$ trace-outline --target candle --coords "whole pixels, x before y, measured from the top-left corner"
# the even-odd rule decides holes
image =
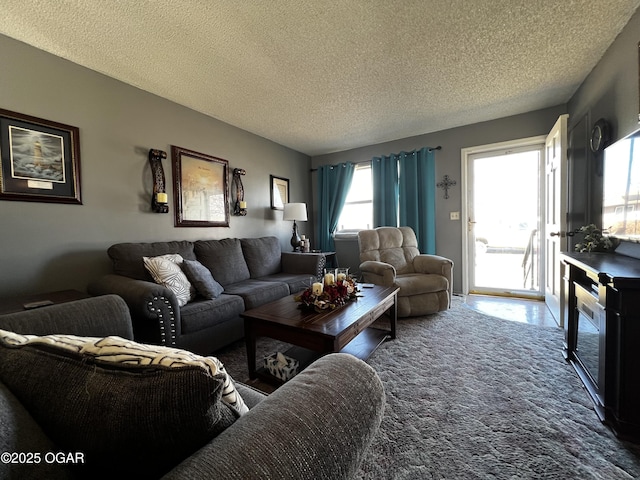
[[[168,198],[167,194],[163,192],[159,192],[158,194],[157,192],[157,202],[163,204],[168,202]]]
[[[302,234],[304,235],[301,235],[301,240],[304,241],[306,239],[306,235]]]
[[[324,276],[324,283],[327,285],[333,285],[335,281],[335,279],[334,274],[330,273],[329,273]]]
[[[338,273],[337,276],[337,280],[340,281],[344,281],[346,278],[346,274],[344,273]]]
[[[242,209],[246,209],[247,207],[247,202],[245,201],[240,201],[239,204],[239,208]]]
[[[323,291],[323,287],[322,283],[318,282],[316,282],[312,284],[312,291],[314,295],[321,295]]]

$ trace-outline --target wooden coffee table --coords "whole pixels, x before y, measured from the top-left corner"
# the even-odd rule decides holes
[[[362,288],[358,298],[338,308],[319,313],[302,310],[292,295],[247,311],[243,312],[249,375],[251,379],[259,377],[269,381],[277,380],[264,369],[256,369],[256,339],[262,336],[279,340],[302,348],[293,348],[283,353],[300,361],[300,370],[317,357],[327,353],[338,352],[350,353],[359,358],[365,359],[380,345],[387,339],[395,339],[397,318],[397,294],[399,289],[395,287],[374,286],[373,288]],[[390,329],[384,329],[371,327],[372,323],[388,310],[390,314]]]

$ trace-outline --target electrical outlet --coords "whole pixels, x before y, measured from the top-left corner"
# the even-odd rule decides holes
[[[450,220],[460,220],[460,212],[456,211],[457,212],[450,212]]]

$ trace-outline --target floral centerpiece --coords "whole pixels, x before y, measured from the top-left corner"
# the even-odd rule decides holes
[[[337,281],[335,275],[330,273],[325,275],[322,282],[317,282],[303,291],[295,297],[295,301],[300,303],[299,308],[306,310],[313,310],[319,313],[328,309],[332,310],[339,307],[356,298],[357,298],[359,290],[354,279],[346,274],[337,274]]]

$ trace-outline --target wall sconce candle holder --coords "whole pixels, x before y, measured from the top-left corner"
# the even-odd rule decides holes
[[[162,160],[167,158],[166,152],[155,149],[149,149],[149,160],[151,167],[153,178],[153,192],[151,202],[152,211],[156,213],[169,213],[168,198],[166,191],[164,171],[162,165]]]
[[[246,170],[238,168],[235,168],[233,172],[233,181],[235,186],[236,192],[236,201],[234,207],[234,216],[247,216],[247,204],[244,198],[244,190],[242,182],[241,177],[246,174]]]

